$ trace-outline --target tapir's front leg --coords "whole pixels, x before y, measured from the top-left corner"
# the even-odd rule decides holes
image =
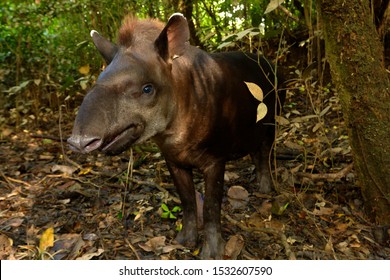
[[[167,165],[181,200],[183,212],[183,225],[182,230],[177,234],[176,241],[184,245],[189,247],[193,247],[196,245],[198,237],[197,224],[197,212],[195,190],[193,182],[192,170],[179,167],[171,162],[167,161]]]
[[[202,259],[222,259],[224,252],[224,246],[225,244],[222,238],[221,231],[221,206],[223,194],[223,188],[225,164],[224,162],[216,162],[203,170],[205,182],[205,195],[203,212],[204,226],[204,242],[202,252]]]

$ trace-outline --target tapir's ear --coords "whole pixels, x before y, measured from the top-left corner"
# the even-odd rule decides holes
[[[188,24],[186,18],[182,14],[178,13],[174,13],[170,18],[167,24],[158,37],[155,42],[155,46],[158,52],[162,58],[166,61],[182,55],[185,51],[189,43],[190,35]]]
[[[108,65],[111,61],[112,61],[118,50],[118,47],[100,35],[97,31],[93,30],[92,30],[90,34],[96,47]]]

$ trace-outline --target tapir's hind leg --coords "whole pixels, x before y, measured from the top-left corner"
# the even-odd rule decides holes
[[[203,169],[202,171],[204,175],[205,183],[205,194],[203,214],[204,222],[204,242],[202,250],[202,259],[222,259],[223,257],[225,244],[221,234],[221,207],[223,192],[225,162],[216,162]]]
[[[271,175],[271,166],[270,155],[272,148],[275,136],[275,129],[273,125],[263,125],[261,132],[261,136],[259,138],[260,144],[257,150],[250,153],[252,160],[255,165],[256,171],[256,178],[258,186],[258,191],[261,193],[268,193],[272,191],[274,187],[273,182]]]

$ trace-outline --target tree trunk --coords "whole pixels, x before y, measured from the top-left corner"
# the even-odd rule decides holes
[[[180,0],[179,3],[179,9],[184,15],[187,19],[189,27],[191,40],[191,44],[195,45],[196,46],[203,47],[203,46],[197,33],[193,20],[193,5],[194,5],[196,1],[188,0]]]
[[[358,180],[365,202],[366,211],[379,225],[390,225],[390,84],[388,76],[383,66],[383,46],[373,23],[368,0],[327,0],[320,2],[320,9],[326,46],[326,55],[331,69],[333,80],[339,93],[341,103],[345,120],[348,126],[350,142],[354,158],[354,165]]]

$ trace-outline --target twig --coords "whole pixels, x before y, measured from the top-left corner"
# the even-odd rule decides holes
[[[31,187],[32,185],[24,181],[12,178],[13,177],[8,177],[6,176],[1,172],[2,177],[8,182],[6,183],[10,183],[10,181],[15,183],[22,184],[28,187]],[[14,185],[12,184],[11,184],[12,186]]]
[[[62,109],[63,105],[62,104],[59,108],[59,116],[58,125],[60,137],[59,136],[59,141],[60,141],[63,158],[63,159],[79,169],[81,169],[81,165],[78,164],[72,160],[66,155],[64,147],[62,129]],[[90,173],[95,174],[92,170],[90,171],[92,172]]]
[[[353,164],[352,162],[351,164],[350,164],[338,172],[334,173],[318,174],[307,173],[301,172],[297,172],[296,175],[300,177],[303,177],[308,178],[314,181],[315,180],[327,180],[332,181],[340,179],[344,177],[352,170]]]
[[[284,7],[284,6],[280,5],[277,7],[290,18],[296,22],[299,22],[299,18],[298,18],[295,16],[288,10]]]
[[[122,217],[125,217],[126,198],[132,187],[132,183],[131,186],[130,185],[131,180],[133,177],[133,169],[134,163],[133,154],[133,150],[131,147],[130,152],[130,157],[128,163],[126,176],[125,187],[124,195],[122,197]]]
[[[235,220],[227,214],[225,213],[223,213],[224,217],[231,223],[236,226],[237,226],[241,229],[248,232],[259,232],[276,235],[279,235],[279,231],[276,230],[272,228],[262,228],[248,227],[244,225],[244,224],[240,222]]]
[[[289,260],[296,260],[296,258],[295,254],[291,249],[290,245],[288,243],[286,236],[283,232],[280,232],[279,234],[279,238],[280,238],[283,245],[285,249],[286,254]]]
[[[126,237],[125,241],[129,247],[135,255],[137,259],[137,260],[141,260],[141,258],[140,258],[138,253],[134,247]]]
[[[13,189],[11,188],[15,188],[15,187],[12,182],[11,182],[7,176],[5,176],[5,174],[1,171],[0,170],[0,174],[4,179],[7,183],[8,187],[8,188]]]
[[[54,141],[61,142],[63,141],[60,137],[56,136],[49,135],[37,134],[30,134],[30,137],[34,138],[43,139],[49,139]]]

